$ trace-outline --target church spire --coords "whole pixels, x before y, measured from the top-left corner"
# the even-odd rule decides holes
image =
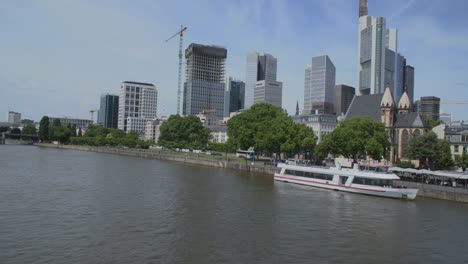
[[[297,100],[296,111],[296,116],[300,115],[299,114],[299,104]]]
[[[368,5],[367,0],[360,0],[359,3],[359,17],[366,16],[368,15]]]

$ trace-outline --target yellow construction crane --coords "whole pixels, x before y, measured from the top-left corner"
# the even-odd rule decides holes
[[[182,58],[183,38],[183,32],[187,30],[187,27],[184,27],[182,24],[181,29],[181,30],[177,32],[166,40],[165,42],[167,42],[178,35],[179,35],[180,39],[179,48],[179,59],[178,78],[178,89],[177,94],[178,92],[177,105],[177,114],[180,114],[180,106],[181,96],[181,92],[182,64]]]

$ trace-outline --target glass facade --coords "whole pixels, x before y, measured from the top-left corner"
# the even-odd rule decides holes
[[[107,128],[117,128],[118,126],[118,122],[119,100],[119,96],[115,95],[106,94],[101,96],[100,105],[100,109],[98,113],[98,124],[99,124]]]
[[[203,45],[191,43],[185,53],[187,63],[186,72],[186,81],[184,85],[184,92],[183,115],[196,115],[208,111],[213,115],[222,118],[224,114],[225,84],[224,75],[225,77],[225,61],[227,57],[227,51],[224,47]]]
[[[336,71],[335,67],[327,55],[312,58],[312,65],[307,67],[305,71],[304,104],[304,110],[307,112],[318,110],[319,113],[324,113],[329,114],[333,113],[333,105],[334,101],[333,94],[333,90],[335,86],[335,77]]]

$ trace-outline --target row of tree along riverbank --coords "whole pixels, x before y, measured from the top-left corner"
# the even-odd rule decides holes
[[[210,130],[203,126],[198,117],[194,116],[171,115],[161,126],[158,145],[169,148],[209,150],[225,153],[234,153],[238,150],[246,150],[254,146],[256,156],[263,156],[276,159],[299,158],[308,160],[318,164],[327,157],[343,157],[355,160],[368,159],[380,160],[389,156],[390,149],[389,134],[383,123],[375,121],[369,118],[354,118],[341,121],[331,134],[324,135],[321,142],[317,145],[317,138],[311,128],[304,125],[295,123],[282,109],[266,103],[258,103],[247,110],[231,118],[227,123],[227,131],[228,139],[226,143],[218,143],[210,142]],[[141,140],[139,133],[135,132],[126,133],[120,129],[107,128],[97,125],[90,125],[84,133],[76,132],[76,128],[62,125],[56,119],[51,126],[47,117],[43,117],[38,134],[42,142],[57,141],[63,144],[90,146],[100,146],[123,147],[142,149],[148,149],[154,142]],[[468,157],[464,154],[452,159],[449,144],[443,140],[439,140],[433,132],[428,132],[421,136],[413,137],[406,148],[403,156],[410,160],[418,160],[421,167],[435,170],[450,169],[456,166],[465,169],[468,165]],[[397,161],[396,165],[400,167],[414,167],[409,161]]]

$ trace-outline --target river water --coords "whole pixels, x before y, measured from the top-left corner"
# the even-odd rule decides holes
[[[403,201],[324,190],[276,182],[270,176],[162,161],[96,153],[3,144],[0,148],[0,263],[468,263],[468,204],[419,198],[415,201]]]

